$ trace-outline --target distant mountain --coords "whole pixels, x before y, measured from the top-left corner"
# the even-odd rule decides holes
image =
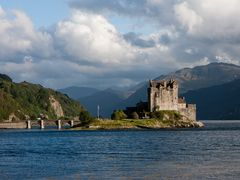
[[[71,86],[73,87],[68,87],[63,89],[59,89],[58,91],[68,95],[69,97],[74,99],[76,100],[80,98],[86,97],[94,94],[98,92],[99,90],[100,92],[100,90],[93,88],[87,87],[83,87]]]
[[[147,92],[148,84],[149,83],[145,82],[142,87],[141,87],[134,93],[126,99],[125,99],[117,104],[118,105],[114,108],[112,109],[125,109],[127,107],[131,106],[135,106],[135,104],[141,101],[147,101]]]
[[[103,91],[111,92],[111,93],[116,95],[117,96],[121,99],[127,99],[130,95],[134,93],[134,92],[127,90],[118,90],[110,88],[107,89]]]
[[[10,121],[14,121],[30,119],[34,119],[41,114],[50,119],[54,119],[64,117],[74,117],[78,116],[80,112],[84,110],[82,106],[77,102],[71,99],[67,96],[59,92],[55,91],[51,89],[45,88],[40,85],[32,84],[27,82],[17,83],[13,82],[11,78],[6,75],[0,74],[0,121],[6,120]]]
[[[135,92],[141,88],[146,85],[146,81],[144,81],[137,84],[138,85],[133,86],[128,90],[131,91]]]
[[[211,86],[223,84],[229,82],[230,82],[236,79],[240,79],[240,66],[235,65],[231,64],[221,63],[212,63],[207,65],[194,67],[195,68],[185,68],[172,73],[170,73],[166,75],[162,75],[154,79],[160,80],[173,78],[178,80],[180,88],[180,94],[188,91]],[[120,102],[117,108],[123,108],[127,106],[132,106],[141,100],[144,101],[148,100],[147,99],[147,92],[148,82],[146,82],[143,86],[134,93],[132,95],[122,102]]]
[[[90,92],[90,95],[85,96],[85,93],[81,93],[81,89],[75,89],[75,91],[60,91],[67,94],[71,97],[76,98],[81,94],[79,100],[95,117],[97,114],[97,105],[100,105],[100,114],[104,117],[110,117],[113,110],[118,109],[123,109],[129,106],[133,106],[140,101],[147,101],[147,92],[148,82],[142,82],[137,85],[130,88],[125,91],[120,90],[120,91],[109,89],[102,91],[92,90],[86,92]],[[240,66],[235,65],[231,64],[221,63],[212,63],[207,65],[194,67],[195,68],[187,68],[181,69],[175,72],[170,73],[166,75],[162,75],[154,79],[160,80],[173,78],[178,80],[180,88],[180,94],[185,93],[190,90],[195,90],[200,88],[204,88],[222,84],[227,83],[240,78]],[[70,92],[76,92],[74,93],[71,94]]]
[[[120,93],[114,90],[110,89],[107,89],[103,91],[100,91],[90,96],[81,98],[78,99],[81,104],[94,116],[97,116],[97,108],[98,104],[100,108],[100,116],[105,117],[110,117],[111,114],[114,109],[115,106],[124,99],[124,96]]]
[[[172,78],[177,79],[180,84],[180,93],[184,93],[190,90],[191,90],[218,85],[233,81],[240,78],[240,66],[235,65],[231,64],[221,63],[212,63],[207,65],[201,66],[197,66],[193,68],[185,68],[172,73],[166,75],[162,75],[156,78],[157,79],[167,79]]]
[[[240,79],[228,83],[216,86],[194,90],[188,92],[182,95],[187,99],[188,102],[197,104],[197,118],[202,120],[211,119],[229,119],[233,120],[240,119]]]

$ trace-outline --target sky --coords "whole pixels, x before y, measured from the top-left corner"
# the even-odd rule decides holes
[[[240,61],[240,20],[238,22],[240,1],[236,0],[153,0],[45,0],[38,1],[34,0],[0,0],[0,72],[9,75],[17,82],[26,81],[39,84],[56,89],[71,86],[86,86],[102,89],[110,87],[127,87],[138,83],[181,68],[203,65],[213,62],[220,62],[231,63],[239,65]]]

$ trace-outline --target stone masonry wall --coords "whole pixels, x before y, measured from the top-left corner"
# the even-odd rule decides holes
[[[149,82],[148,95],[149,111],[152,112],[162,110],[172,110],[179,111],[181,115],[182,115],[186,118],[184,119],[196,120],[196,105],[194,104],[186,104],[185,100],[183,99],[178,98],[178,85],[177,81],[170,79],[172,80],[166,81],[151,81]]]
[[[180,114],[187,118],[191,120],[196,120],[196,105],[194,104],[187,104],[186,108],[180,108],[177,110],[181,113]]]
[[[169,81],[150,81],[150,86],[148,90],[148,97],[150,113],[156,110],[177,110],[178,108],[178,85],[176,81],[171,80]]]
[[[27,123],[25,122],[17,122],[15,123],[0,123],[0,129],[23,129],[27,128]]]

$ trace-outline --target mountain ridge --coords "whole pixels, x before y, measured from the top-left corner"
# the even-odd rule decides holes
[[[168,74],[159,76],[153,80],[161,80],[174,78],[175,79],[179,82],[179,88],[180,94],[187,92],[187,91],[201,88],[206,87],[223,84],[240,78],[240,66],[234,65],[235,64],[219,63],[210,63],[210,64],[202,66],[197,66],[193,68],[184,68]],[[134,93],[128,98],[122,102],[119,103],[119,107],[134,106],[139,100],[146,101],[147,101],[147,91],[148,83],[146,82],[144,86],[143,86]]]
[[[111,114],[113,109],[112,109],[116,104],[124,99],[121,94],[120,94],[114,90],[110,89],[105,89],[107,90],[100,91],[90,96],[79,98],[78,100],[84,107],[90,111],[93,116],[97,116],[97,106],[101,107],[100,108],[100,116],[105,117],[110,117],[109,114]]]
[[[56,90],[62,93],[67,94],[70,98],[77,99],[85,97],[92,95],[97,92],[99,91],[101,91],[95,88],[87,87],[71,86],[69,87]]]

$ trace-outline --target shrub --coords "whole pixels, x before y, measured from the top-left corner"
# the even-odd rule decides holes
[[[180,113],[176,111],[172,110],[161,110],[163,111],[158,111],[152,112],[150,113],[150,117],[153,118],[163,120],[167,118],[167,119],[172,120],[180,120],[182,117]]]
[[[31,114],[30,117],[31,120],[36,120],[37,118],[38,117],[34,114]]]
[[[116,120],[126,119],[127,117],[127,115],[121,110],[116,110],[112,113],[111,118],[111,119]]]
[[[162,111],[155,111],[150,113],[150,117],[156,119],[163,119],[164,115],[164,112]]]
[[[139,116],[137,112],[132,112],[131,114],[131,118],[134,119],[139,119]]]

